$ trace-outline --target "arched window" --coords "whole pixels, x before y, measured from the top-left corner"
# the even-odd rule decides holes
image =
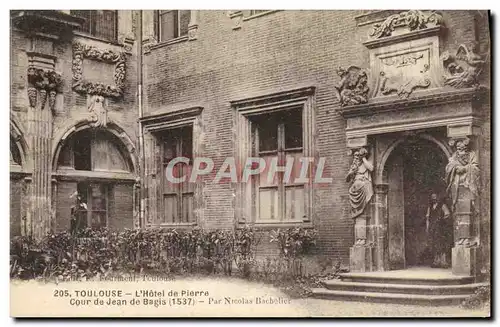
[[[120,139],[110,132],[105,130],[85,129],[74,134],[66,140],[61,149],[57,161],[56,175],[58,180],[57,193],[57,201],[56,230],[75,230],[87,227],[96,228],[108,227],[116,229],[133,228],[133,187],[135,180],[130,154]]]
[[[88,171],[117,172],[131,172],[131,164],[121,143],[122,142],[109,132],[101,131],[83,130],[72,137],[64,144],[58,159],[58,169],[70,169]]]

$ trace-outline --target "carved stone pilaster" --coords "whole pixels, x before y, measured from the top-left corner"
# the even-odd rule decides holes
[[[48,99],[50,109],[54,110],[56,102],[56,97],[58,93],[62,93],[62,78],[60,74],[52,70],[46,70],[32,66],[30,66],[27,71],[28,81],[28,86],[27,90],[30,107],[35,108],[40,100],[40,109],[44,109]]]
[[[198,36],[198,19],[199,11],[197,10],[191,10],[190,23],[189,21],[188,30],[188,40],[196,40]]]
[[[454,246],[452,250],[452,270],[454,274],[476,275],[477,271],[476,265],[477,261],[476,255],[479,244],[478,233],[479,206],[480,194],[480,169],[477,154],[472,150],[470,138],[466,136],[452,138],[449,145],[456,149],[450,158],[446,168],[446,174],[447,190],[451,200],[451,210],[454,221]]]

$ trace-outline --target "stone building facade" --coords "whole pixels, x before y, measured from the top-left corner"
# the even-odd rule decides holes
[[[74,191],[95,203],[81,220],[86,223],[118,228],[192,227],[233,229],[250,224],[263,229],[301,226],[318,230],[318,254],[344,261],[354,271],[389,270],[418,265],[429,195],[437,191],[452,207],[454,244],[451,255],[453,273],[476,275],[489,264],[490,192],[489,12],[483,11],[242,11],[146,10],[106,12],[12,12],[11,44],[11,235],[69,229]],[[241,163],[254,156],[268,162],[276,158],[311,158],[311,171],[320,168],[328,183],[266,182],[253,178],[249,183],[234,183],[228,178],[215,182],[217,171],[230,157]],[[211,158],[215,168],[191,183],[168,184],[164,171],[170,160],[181,155],[191,160],[180,168],[180,174],[192,171],[197,158]],[[361,203],[353,204],[353,182],[345,179],[351,168],[357,177],[358,156],[365,151],[368,170],[363,172]],[[103,26],[98,19],[114,20],[116,32],[95,36]],[[264,245],[261,253],[271,253],[272,248]]]

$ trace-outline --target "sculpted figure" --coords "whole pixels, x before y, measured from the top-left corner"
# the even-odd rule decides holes
[[[460,45],[455,56],[451,56],[447,51],[442,55],[442,59],[445,64],[446,72],[444,85],[449,85],[456,88],[460,88],[477,86],[479,85],[478,78],[486,61],[482,57],[481,55],[477,53],[479,49],[479,45],[476,41],[470,50],[464,45]]]
[[[105,100],[106,99],[102,96],[98,95],[93,95],[90,100],[89,110],[91,113],[91,119],[94,123],[93,124],[94,127],[105,127],[107,124],[107,113],[104,102]]]
[[[351,217],[355,218],[362,214],[373,195],[373,188],[371,174],[374,165],[367,160],[367,156],[368,152],[365,148],[361,148],[354,153],[354,158],[346,178],[346,182],[351,183],[349,190],[349,196],[351,207]]]
[[[474,200],[478,195],[480,172],[477,158],[474,152],[468,150],[469,138],[455,142],[453,141],[449,143],[456,146],[456,150],[450,159],[446,167],[446,174],[447,190],[451,196],[452,202],[452,211],[455,211],[455,208],[460,190],[460,186],[462,186],[469,190],[471,195],[471,199],[474,205]]]

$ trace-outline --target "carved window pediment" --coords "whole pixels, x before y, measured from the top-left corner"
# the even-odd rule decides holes
[[[123,96],[124,86],[124,81],[126,73],[126,68],[125,53],[99,49],[93,46],[87,45],[76,42],[73,45],[73,60],[72,64],[73,78],[73,90],[79,93],[86,94],[117,98]],[[114,85],[107,84],[99,82],[91,82],[84,79],[83,72],[83,60],[92,60],[104,62],[104,63],[113,64],[115,68],[113,77],[114,81]]]

